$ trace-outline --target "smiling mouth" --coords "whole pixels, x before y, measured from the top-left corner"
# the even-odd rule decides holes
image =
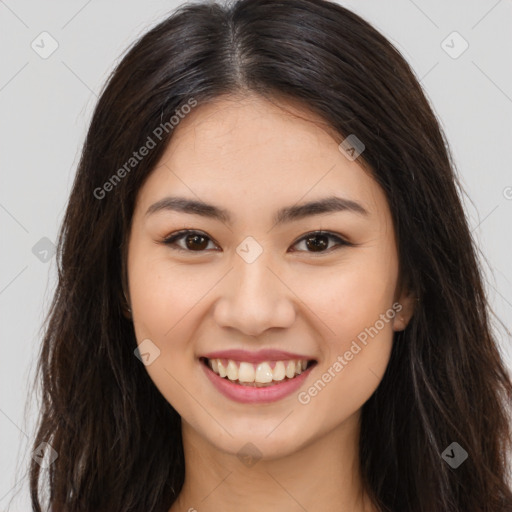
[[[267,387],[277,385],[280,383],[292,380],[300,374],[316,365],[316,361],[303,359],[295,360],[269,361],[263,361],[259,363],[255,363],[225,359],[209,359],[201,356],[200,361],[217,375],[235,384],[251,387]]]

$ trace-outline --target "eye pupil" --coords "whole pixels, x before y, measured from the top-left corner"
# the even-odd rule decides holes
[[[306,245],[308,248],[313,250],[313,252],[318,252],[327,248],[328,246],[328,237],[324,235],[315,235],[308,237],[306,240]],[[320,242],[317,241],[320,239]]]
[[[208,244],[206,237],[202,235],[198,234],[191,234],[186,237],[186,242],[187,248],[191,249],[192,250],[201,250],[205,249]],[[193,245],[198,243],[199,247]],[[203,243],[202,243],[198,240],[202,239]]]

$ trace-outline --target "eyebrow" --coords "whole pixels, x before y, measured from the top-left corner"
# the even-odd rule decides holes
[[[369,213],[360,203],[348,199],[335,196],[331,196],[325,198],[302,204],[284,207],[277,211],[273,220],[274,225],[278,225],[302,219],[310,216],[343,211],[347,211],[368,217]],[[182,197],[165,197],[150,206],[146,212],[146,216],[162,211],[171,211],[199,215],[208,218],[215,219],[227,224],[232,224],[232,217],[229,211],[214,205],[208,204],[202,201],[190,199]]]

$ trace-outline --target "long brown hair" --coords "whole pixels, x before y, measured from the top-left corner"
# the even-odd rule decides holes
[[[222,5],[210,2],[185,4],[134,44],[111,75],[94,111],[60,233],[58,247],[58,283],[47,319],[38,367],[43,396],[35,448],[45,441],[59,456],[45,472],[35,460],[30,465],[30,484],[33,509],[38,512],[46,501],[53,511],[145,511],[166,512],[177,497],[184,481],[184,462],[179,415],[161,395],[134,354],[136,343],[132,322],[123,315],[122,285],[126,243],[137,193],[172,138],[170,118],[193,98],[200,106],[223,95],[249,91],[274,101],[281,96],[297,101],[320,116],[342,139],[353,133],[366,145],[360,158],[387,195],[397,236],[401,277],[420,300],[407,330],[395,336],[391,359],[379,388],[363,406],[360,451],[364,485],[380,510],[392,512],[511,512],[512,496],[508,483],[511,441],[509,407],[512,400],[512,384],[492,333],[477,252],[460,199],[460,188],[446,140],[414,74],[400,53],[374,28],[349,10],[325,0],[243,0]],[[469,456],[457,469],[448,464],[441,454],[455,441]],[[157,143],[145,157],[126,167],[134,151],[146,144],[149,136]]]

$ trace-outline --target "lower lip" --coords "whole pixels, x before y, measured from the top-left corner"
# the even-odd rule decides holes
[[[297,391],[304,382],[315,365],[314,364],[292,379],[285,380],[271,386],[261,387],[246,386],[234,383],[225,378],[221,377],[208,367],[206,363],[200,362],[207,376],[215,387],[225,396],[237,402],[244,403],[269,403],[277,401]]]

